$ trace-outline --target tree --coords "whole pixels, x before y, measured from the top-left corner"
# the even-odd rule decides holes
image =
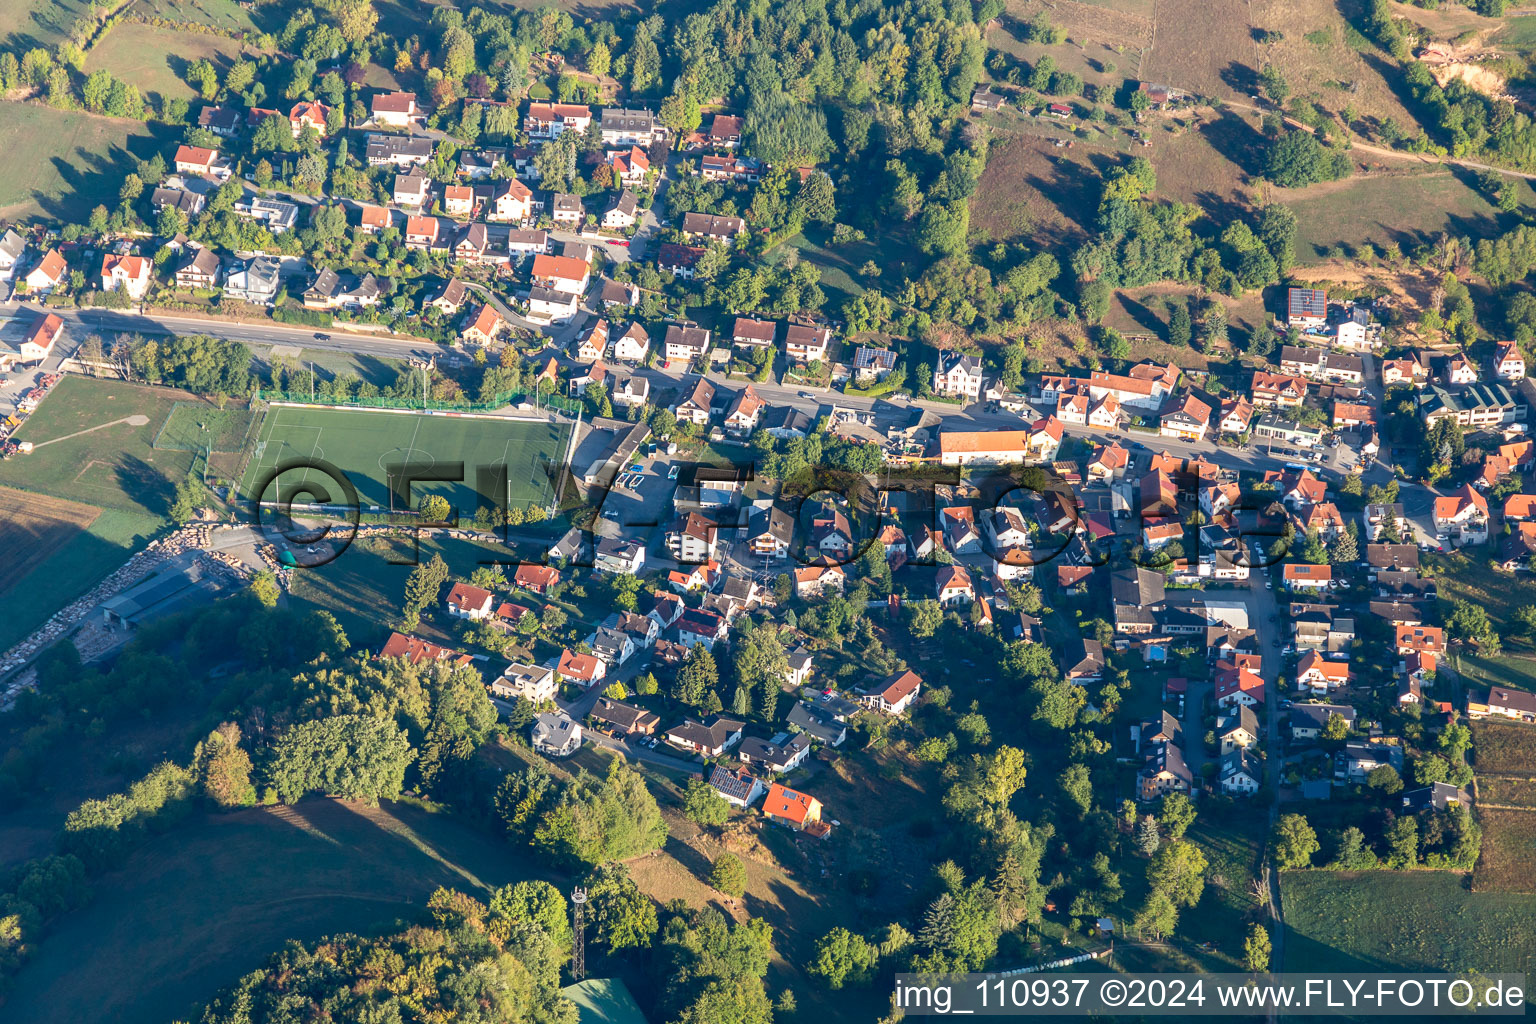
[[[678,672],[672,690],[672,696],[683,703],[696,707],[703,706],[707,694],[713,694],[718,683],[718,669],[712,654],[700,643],[696,643],[689,652]]]
[[[426,522],[435,523],[443,523],[448,521],[452,512],[452,507],[445,497],[438,495],[428,495],[421,500],[419,508],[421,519]]]
[[[1170,793],[1163,798],[1159,823],[1172,840],[1180,840],[1196,818],[1197,810],[1195,805],[1186,794],[1179,793]]]
[[[427,607],[436,604],[442,586],[450,576],[449,568],[440,555],[434,555],[432,559],[414,568],[406,580],[404,610],[407,616],[418,614]]]
[[[1350,733],[1350,726],[1348,720],[1338,713],[1331,713],[1324,724],[1321,735],[1324,740],[1335,743],[1344,741]]]
[[[1403,786],[1401,779],[1397,771],[1391,765],[1381,765],[1367,773],[1366,783],[1369,788],[1378,791],[1387,796],[1394,795],[1402,790]]]
[[[921,639],[932,637],[943,621],[943,610],[934,599],[925,599],[912,602],[907,606],[908,627],[914,637]]]
[[[1280,187],[1291,188],[1347,176],[1350,170],[1348,155],[1342,152],[1335,154],[1324,148],[1311,130],[1292,130],[1284,133],[1272,144],[1266,156],[1265,176]]]
[[[1256,922],[1252,925],[1244,944],[1245,966],[1250,973],[1266,973],[1269,968],[1271,949],[1271,940],[1268,930],[1261,924]]]
[[[809,973],[824,980],[830,989],[841,989],[846,984],[860,985],[868,981],[872,970],[878,962],[878,951],[862,936],[843,927],[836,927],[817,941],[814,961],[808,967]]]
[[[187,478],[177,484],[169,514],[173,522],[180,526],[184,525],[196,517],[206,497],[200,482],[196,477],[189,474]]]
[[[1156,820],[1148,815],[1139,819],[1136,826],[1135,835],[1137,849],[1145,856],[1150,857],[1156,853],[1161,844],[1161,838]]]
[[[1331,866],[1336,869],[1354,870],[1378,867],[1378,859],[1366,844],[1364,834],[1358,827],[1351,826],[1344,829],[1340,836],[1337,855]]]
[[[1192,843],[1180,841],[1161,846],[1147,866],[1147,880],[1151,891],[1164,893],[1176,906],[1191,907],[1198,903],[1204,890],[1207,861],[1202,851]]]
[[[684,816],[698,824],[717,826],[722,825],[729,819],[730,806],[713,787],[703,780],[695,778],[690,780],[684,796]]]
[[[1316,834],[1304,815],[1292,813],[1281,816],[1271,833],[1271,847],[1281,870],[1310,867],[1312,857],[1320,847]]]
[[[1386,836],[1389,853],[1388,859],[1391,866],[1399,870],[1417,863],[1419,839],[1417,819],[1411,817],[1397,817],[1388,828]]]
[[[1059,775],[1058,782],[1063,794],[1072,806],[1076,807],[1079,815],[1086,815],[1092,806],[1092,786],[1087,767],[1082,764],[1071,764]]]
[[[257,798],[251,779],[252,761],[241,745],[241,731],[235,723],[223,723],[198,745],[193,756],[194,769],[199,775],[205,796],[220,808],[230,809],[254,806]]]
[[[588,899],[596,941],[611,952],[649,947],[658,926],[656,910],[650,898],[641,892],[622,863],[608,863],[598,868],[588,880]]]
[[[393,722],[362,715],[343,715],[300,723],[287,730],[277,741],[268,774],[280,800],[290,805],[310,793],[330,794],[350,799],[362,799],[374,805],[381,799],[395,799],[403,789],[405,771],[415,756],[404,731]]]
[[[1171,301],[1170,315],[1168,332],[1170,345],[1181,347],[1188,345],[1192,337],[1192,325],[1187,302],[1181,299]]]
[[[748,880],[746,870],[741,860],[733,854],[728,852],[720,855],[714,863],[709,880],[711,887],[727,896],[740,899],[745,893]]]
[[[280,588],[274,572],[268,568],[259,571],[253,576],[250,586],[251,592],[264,607],[269,608],[275,607],[281,594]]]

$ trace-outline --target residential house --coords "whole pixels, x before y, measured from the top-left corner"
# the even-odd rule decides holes
[[[692,423],[698,426],[707,426],[711,417],[715,390],[713,385],[703,377],[699,377],[685,396],[674,408],[674,414],[678,420]]]
[[[241,111],[235,108],[215,106],[204,106],[199,113],[197,122],[199,127],[223,138],[233,138],[238,135],[244,119]]]
[[[794,522],[788,513],[776,505],[771,504],[763,508],[755,509],[754,514],[750,515],[747,538],[749,550],[759,557],[771,560],[786,557],[793,539]]]
[[[775,782],[770,788],[764,799],[762,813],[767,819],[787,826],[795,830],[825,836],[830,831],[821,823],[822,809],[821,801],[807,794],[789,789]]]
[[[766,403],[757,394],[751,384],[747,384],[736,395],[732,403],[727,409],[723,424],[725,429],[740,434],[748,434],[758,426]]]
[[[1208,426],[1211,410],[1209,405],[1192,395],[1187,395],[1182,399],[1178,400],[1164,411],[1160,418],[1160,435],[1185,440],[1203,441]]]
[[[1361,383],[1364,377],[1364,363],[1359,356],[1336,353],[1325,350],[1286,345],[1281,348],[1280,363],[1282,373],[1301,376],[1313,380],[1319,380],[1334,383]]]
[[[1224,754],[1220,761],[1218,779],[1220,788],[1223,794],[1234,796],[1249,796],[1257,792],[1262,782],[1262,768],[1256,754],[1245,747],[1239,747]]]
[[[533,195],[532,190],[516,178],[509,178],[494,185],[487,202],[486,219],[491,222],[520,224],[531,219]]]
[[[1420,654],[1443,655],[1446,651],[1443,628],[1420,625],[1398,625],[1395,630],[1395,638],[1394,651],[1400,655]]]
[[[24,276],[25,291],[28,296],[45,296],[51,293],[62,281],[68,269],[64,259],[57,249],[50,248],[37,265]]]
[[[205,247],[197,246],[187,248],[183,261],[175,271],[176,288],[186,290],[211,289],[217,286],[221,278],[221,262],[217,254]]]
[[[666,742],[678,748],[709,758],[717,758],[741,740],[743,723],[719,716],[714,716],[703,722],[690,718],[665,732]]]
[[[1222,754],[1228,754],[1234,749],[1245,749],[1258,745],[1262,736],[1256,715],[1250,706],[1239,705],[1228,710],[1218,717],[1216,731]]]
[[[826,361],[831,338],[830,329],[809,324],[791,323],[786,327],[785,338],[786,357],[792,362],[802,364]]]
[[[1239,397],[1223,400],[1218,413],[1218,427],[1222,433],[1241,435],[1248,432],[1255,407],[1247,400]]]
[[[1063,675],[1067,681],[1082,686],[1102,681],[1106,661],[1102,644],[1097,640],[1079,636],[1067,639],[1061,664]]]
[[[54,346],[62,335],[64,325],[62,319],[54,313],[48,313],[32,322],[18,347],[19,361],[24,364],[39,363],[45,360],[52,352]]]
[[[1469,485],[1465,485],[1450,494],[1438,497],[1434,500],[1433,519],[1437,536],[1449,539],[1453,546],[1483,543],[1487,538],[1489,509],[1485,498]]]
[[[146,294],[152,281],[153,262],[145,256],[109,254],[103,256],[99,278],[99,288],[104,292],[112,292],[120,288],[134,301],[141,301]]]
[[[413,665],[419,665],[429,662],[451,662],[456,666],[472,665],[471,657],[413,636],[397,633],[391,634],[378,655],[379,659],[401,658]]]
[[[535,751],[553,757],[565,757],[575,753],[582,744],[582,727],[562,712],[560,713],[542,713],[536,716],[531,731],[531,742]]]
[[[1194,776],[1186,762],[1181,746],[1173,741],[1158,744],[1148,756],[1145,763],[1138,773],[1137,781],[1138,797],[1143,802],[1155,801],[1171,793],[1190,794],[1193,788]]]
[[[604,108],[600,117],[600,128],[603,144],[607,146],[639,146],[648,147],[658,141],[666,138],[667,129],[649,109]]]
[[[653,735],[660,724],[660,718],[654,713],[641,708],[605,697],[600,697],[589,714],[590,719],[610,735],[625,737]]]
[[[935,394],[966,398],[976,402],[980,396],[982,381],[981,361],[979,357],[951,351],[940,351],[933,378],[932,387]]]
[[[1322,735],[1329,719],[1335,716],[1340,717],[1349,728],[1353,730],[1356,719],[1356,712],[1353,706],[1338,704],[1316,703],[1296,703],[1291,708],[1289,725],[1292,740],[1315,739]]]
[[[391,211],[386,207],[371,205],[362,205],[360,212],[360,230],[363,234],[372,235],[378,234],[392,226],[393,220]]]
[[[582,335],[578,343],[575,355],[576,359],[583,362],[591,362],[602,359],[606,356],[608,348],[609,332],[609,322],[604,319],[598,319],[587,332]]]
[[[423,166],[432,160],[435,150],[435,144],[431,138],[416,136],[370,134],[366,137],[365,152],[365,162],[369,168],[392,166],[400,169]]]
[[[547,140],[556,138],[567,130],[584,134],[592,120],[591,110],[585,104],[531,103],[523,119],[524,129],[531,140]]]
[[[1304,377],[1287,374],[1274,374],[1261,370],[1254,370],[1250,386],[1250,398],[1254,407],[1299,407],[1306,398],[1308,383]]]
[[[739,808],[747,808],[756,802],[766,791],[764,784],[745,767],[728,767],[723,763],[714,765],[708,783],[727,803]]]
[[[554,193],[548,206],[551,219],[556,225],[565,225],[569,227],[579,226],[583,223],[585,215],[584,205],[580,197],[567,193]]]
[[[732,346],[738,348],[771,348],[775,343],[777,324],[772,321],[743,317],[735,318],[732,334]]]
[[[1466,712],[1470,719],[1500,717],[1529,723],[1536,722],[1536,694],[1495,685],[1482,694],[1468,697]]]
[[[1326,323],[1327,315],[1327,299],[1325,290],[1293,287],[1288,289],[1287,325],[1304,330],[1323,327]]]
[[[1518,344],[1513,341],[1499,342],[1496,347],[1492,362],[1494,375],[1499,379],[1517,381],[1526,376],[1526,365]]]
[[[922,680],[914,671],[906,670],[889,676],[875,687],[862,693],[859,702],[874,710],[891,715],[903,714],[921,692]]]
[[[1386,504],[1367,504],[1362,514],[1364,536],[1367,542],[1377,542],[1388,529],[1399,538],[1408,538],[1412,536],[1410,523],[1404,514],[1404,506],[1401,502]]]
[[[554,670],[548,667],[516,662],[508,664],[499,677],[489,684],[489,690],[493,696],[511,700],[524,700],[535,706],[553,702],[558,692]]]
[[[559,571],[552,567],[523,563],[518,566],[513,578],[514,585],[533,593],[543,595],[555,584],[559,582]]]
[[[620,230],[634,226],[640,213],[639,201],[636,195],[626,187],[620,193],[603,213],[601,223],[603,227],[612,230]]]
[[[626,151],[617,151],[608,153],[608,162],[615,180],[622,186],[628,188],[638,187],[644,184],[651,165],[646,153],[638,147],[632,146]]]
[[[468,186],[458,185],[446,185],[443,191],[442,207],[445,215],[455,219],[465,219],[472,215],[474,208],[474,189]]]
[[[847,732],[847,724],[830,711],[815,704],[799,701],[791,708],[787,717],[787,723],[792,728],[798,729],[814,741],[828,747],[836,747],[846,740]]]
[[[597,540],[594,551],[594,566],[596,570],[618,575],[623,574],[637,575],[645,564],[645,545],[640,541],[625,537],[603,537]]]
[[[603,679],[606,675],[609,667],[603,658],[594,653],[580,653],[567,648],[562,651],[556,670],[562,679],[570,680],[589,687]]]
[[[1322,591],[1330,588],[1333,580],[1331,565],[1314,565],[1302,563],[1288,563],[1282,567],[1283,586],[1294,591]]]
[[[230,176],[231,171],[228,161],[215,149],[185,145],[180,145],[176,151],[173,161],[174,170],[177,174],[207,177],[222,181]]]
[[[763,166],[760,162],[752,158],[729,156],[703,155],[700,161],[700,176],[707,181],[729,181],[750,183],[757,181],[761,177]]]
[[[836,565],[812,565],[792,570],[796,594],[803,599],[819,596],[829,589],[841,591],[844,585],[845,575],[841,568]]]
[[[969,574],[961,565],[942,565],[936,576],[936,597],[941,607],[949,608],[974,602],[977,596]]]
[[[225,300],[260,305],[270,305],[275,301],[281,282],[281,264],[275,259],[265,256],[234,260],[226,265],[223,295]]]
[[[294,140],[301,138],[305,129],[313,129],[322,140],[327,135],[327,120],[331,109],[321,102],[301,100],[291,108],[288,117]]]
[[[404,241],[407,248],[430,250],[438,247],[439,227],[438,218],[431,216],[410,216],[407,220],[404,236]]]
[[[668,363],[677,362],[686,367],[703,357],[710,345],[711,334],[709,330],[690,325],[674,324],[668,325],[663,344],[663,352]]]
[[[415,93],[410,92],[397,91],[373,95],[371,102],[371,113],[373,122],[378,125],[397,128],[408,128],[418,115]]]
[[[488,303],[484,303],[473,319],[463,329],[460,336],[467,342],[484,347],[496,341],[507,327],[507,323],[497,310]]]
[[[692,212],[684,213],[680,231],[688,241],[720,242],[728,245],[733,243],[737,237],[745,233],[746,225],[744,219],[738,216],[726,216]]]
[[[496,602],[491,591],[465,583],[455,583],[447,596],[446,603],[449,614],[455,617],[477,621],[487,619],[492,615]]]
[[[740,116],[721,114],[714,114],[711,120],[711,124],[706,137],[709,145],[715,148],[734,149],[740,145],[744,131],[744,118]]]
[[[1310,689],[1314,695],[1326,695],[1349,684],[1352,675],[1348,661],[1329,660],[1317,650],[1309,650],[1298,661],[1295,682],[1298,689]]]
[[[671,273],[678,277],[690,280],[694,275],[696,266],[706,251],[704,247],[682,245],[675,243],[663,242],[658,249],[657,266],[659,270]]]
[[[637,322],[632,322],[614,343],[614,358],[619,361],[634,364],[643,362],[649,350],[650,340],[645,328]]]
[[[1354,783],[1363,783],[1372,771],[1383,766],[1390,766],[1401,775],[1404,767],[1404,752],[1401,746],[1372,742],[1349,742],[1336,756],[1335,778]]]
[[[674,559],[683,564],[702,564],[714,559],[717,537],[717,525],[697,512],[690,511],[678,519],[666,532],[667,547]]]
[[[811,748],[811,739],[802,733],[776,735],[772,740],[765,740],[755,737],[745,737],[738,746],[737,753],[739,760],[752,767],[776,774],[785,774],[801,766],[809,756]]]
[[[404,207],[415,209],[421,209],[426,207],[430,198],[431,188],[431,180],[423,175],[396,175],[392,196],[395,204]]]

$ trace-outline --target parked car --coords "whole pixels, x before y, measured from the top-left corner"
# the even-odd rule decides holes
[[[680,467],[680,463],[673,463],[670,467],[667,476],[668,479],[674,481],[678,479]]]

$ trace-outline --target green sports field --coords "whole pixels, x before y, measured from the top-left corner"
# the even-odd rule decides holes
[[[267,412],[242,483],[248,501],[260,487],[262,501],[285,500],[307,486],[324,485],[335,503],[345,500],[323,472],[304,465],[272,476],[278,466],[322,460],[343,471],[356,489],[364,511],[404,507],[390,489],[390,468],[412,464],[428,468],[463,462],[465,479],[460,483],[413,483],[412,506],[425,494],[442,494],[462,516],[470,516],[481,503],[498,504],[502,495],[478,496],[478,474],[502,465],[507,466],[508,504],[515,507],[549,503],[554,497],[547,466],[563,462],[571,428],[566,424],[492,417],[349,409],[326,409],[273,406]]]

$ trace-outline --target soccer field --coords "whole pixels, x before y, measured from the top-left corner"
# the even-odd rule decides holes
[[[571,426],[539,420],[348,409],[325,409],[272,406],[268,411],[241,486],[248,501],[259,486],[263,502],[278,501],[316,483],[327,488],[334,503],[346,500],[324,472],[302,465],[272,477],[277,466],[320,459],[343,471],[356,489],[363,509],[405,508],[398,493],[392,495],[390,477],[408,464],[441,470],[451,463],[463,462],[464,480],[460,483],[412,483],[411,508],[426,494],[442,494],[464,518],[472,515],[480,504],[501,504],[502,494],[478,495],[478,475],[506,465],[510,507],[551,503],[555,494],[548,467],[564,462]]]

